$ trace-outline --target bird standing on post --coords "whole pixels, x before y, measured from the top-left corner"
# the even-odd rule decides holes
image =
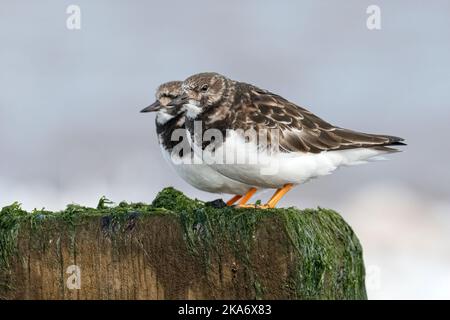
[[[230,206],[236,203],[244,205],[257,190],[253,187],[226,177],[204,163],[192,153],[186,138],[185,119],[185,108],[181,105],[176,106],[170,105],[171,101],[177,98],[182,94],[181,81],[173,81],[162,84],[158,88],[156,94],[156,102],[145,108],[140,112],[156,112],[156,129],[163,156],[183,179],[191,185],[200,190],[215,193],[219,193],[236,194],[226,204]],[[176,136],[182,140],[175,139]],[[179,135],[174,135],[175,131]],[[242,196],[246,193],[246,197]]]
[[[199,73],[188,78],[182,83],[183,94],[171,102],[174,105],[183,105],[186,109],[186,127],[189,131],[191,142],[204,152],[207,147],[202,139],[207,131],[212,129],[222,133],[223,138],[214,142],[215,154],[238,154],[251,153],[259,159],[257,163],[211,163],[210,167],[219,173],[231,179],[260,188],[272,188],[277,189],[271,199],[260,208],[273,208],[286,193],[294,186],[331,173],[339,167],[359,164],[378,159],[382,155],[399,151],[394,146],[405,145],[404,139],[394,136],[363,133],[334,126],[305,109],[276,94],[249,84],[232,80],[217,73]],[[259,140],[248,141],[242,133],[249,130],[267,131],[269,148],[260,144]],[[267,163],[276,167],[276,171],[266,171]],[[200,123],[201,131],[196,130],[196,123]],[[242,207],[255,206],[242,204]],[[270,147],[277,146],[275,151]],[[202,155],[208,157],[209,152]]]

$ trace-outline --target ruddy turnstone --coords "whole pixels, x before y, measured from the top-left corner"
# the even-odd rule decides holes
[[[192,153],[190,152],[191,148],[186,138],[185,119],[185,108],[182,106],[171,106],[170,102],[182,93],[181,87],[182,81],[172,81],[160,85],[156,93],[156,102],[145,108],[140,112],[157,112],[156,119],[156,129],[162,153],[164,157],[184,180],[196,188],[205,191],[213,193],[220,193],[237,194],[225,204],[232,205],[239,201],[240,205],[244,205],[257,190],[253,187],[226,177],[204,163]],[[178,138],[172,135],[177,129]]]
[[[249,84],[232,80],[217,73],[201,73],[187,78],[182,85],[184,93],[172,102],[175,105],[184,105],[187,109],[186,126],[190,133],[191,142],[200,150],[203,158],[211,157],[207,160],[213,169],[230,178],[260,188],[277,188],[276,192],[264,207],[273,208],[284,195],[295,185],[304,183],[311,179],[332,173],[339,167],[363,163],[377,159],[380,155],[399,151],[391,146],[405,145],[404,139],[393,136],[363,133],[334,126],[305,109],[276,94]],[[246,156],[244,163],[230,162],[221,163],[209,153],[204,152],[208,147],[204,140],[204,135],[209,130],[219,131],[222,135],[221,139],[214,138],[213,154],[252,154],[257,156],[258,161],[251,164]],[[262,144],[260,139],[249,140],[244,133],[252,130],[265,133],[267,143]],[[275,170],[263,171],[267,164],[274,165]]]

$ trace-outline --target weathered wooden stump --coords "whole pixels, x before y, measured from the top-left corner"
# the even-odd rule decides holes
[[[364,267],[360,243],[352,230],[336,212],[323,209],[301,211],[293,208],[266,210],[225,208],[217,209],[196,200],[192,200],[172,188],[167,188],[160,193],[151,205],[121,203],[113,208],[102,198],[97,209],[71,205],[64,211],[55,213],[43,211],[24,212],[17,203],[3,209],[0,213],[0,298],[5,299],[304,299],[366,299],[364,280]]]

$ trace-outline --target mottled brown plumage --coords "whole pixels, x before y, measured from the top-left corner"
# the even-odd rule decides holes
[[[204,124],[203,131],[212,128],[220,129],[224,134],[227,129],[235,130],[240,129],[246,130],[254,129],[258,132],[262,130],[269,130],[269,140],[271,128],[277,130],[279,137],[278,141],[281,152],[294,152],[317,153],[328,151],[358,148],[374,148],[386,151],[397,151],[389,146],[404,145],[402,138],[393,136],[363,133],[338,127],[327,122],[306,109],[299,106],[276,94],[246,83],[234,81],[216,73],[202,73],[190,77],[183,82],[183,89],[186,95],[184,102],[188,99],[190,105],[196,105],[202,109],[192,120],[201,120]],[[192,121],[187,121],[187,127],[192,133]]]

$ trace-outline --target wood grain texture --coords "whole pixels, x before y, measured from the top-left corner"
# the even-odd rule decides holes
[[[9,258],[8,267],[0,269],[0,299],[366,299],[362,249],[356,236],[348,225],[335,211],[323,209],[311,210],[284,209],[258,210],[212,209],[199,202],[184,202],[183,206],[189,206],[192,211],[176,214],[169,210],[152,212],[151,206],[146,213],[125,215],[118,224],[109,216],[84,216],[71,223],[55,214],[36,224],[24,223],[20,226],[16,239],[15,249]],[[80,267],[81,289],[69,289],[67,282],[71,274],[66,272],[71,265]],[[160,205],[157,198],[153,203]]]

